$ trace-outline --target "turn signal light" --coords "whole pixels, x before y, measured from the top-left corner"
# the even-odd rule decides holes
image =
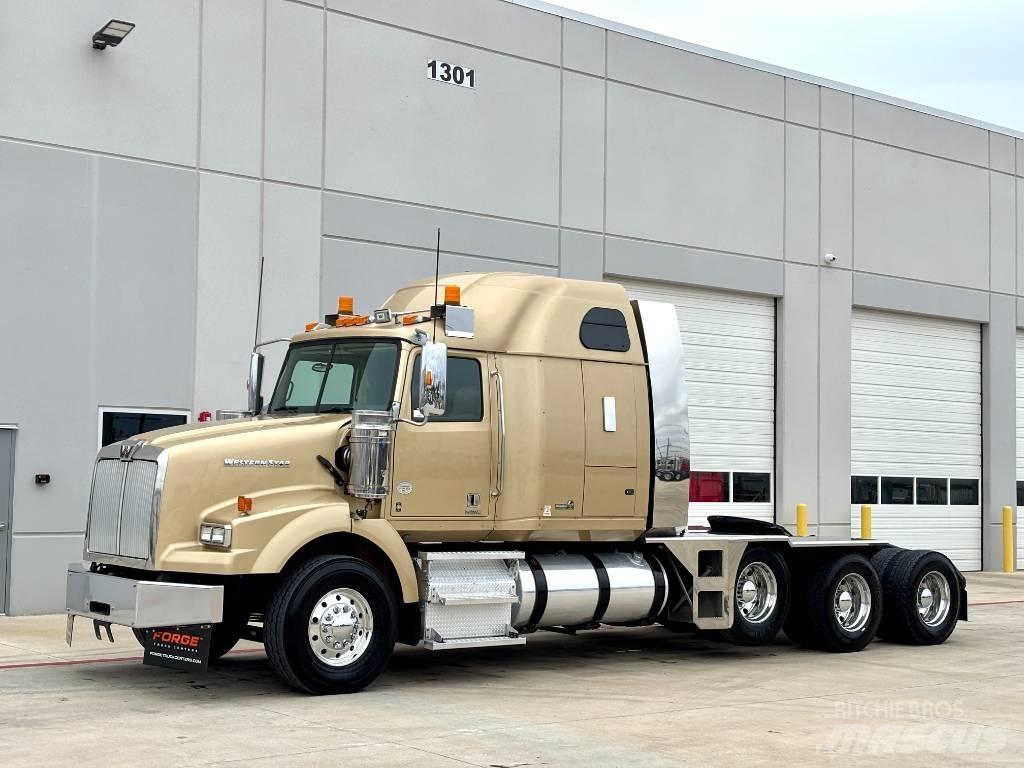
[[[461,288],[457,285],[444,285],[444,303],[447,305],[459,305],[461,300]]]
[[[239,512],[246,514],[251,513],[253,504],[251,497],[239,496],[237,500],[237,508]]]
[[[338,315],[352,315],[354,311],[354,300],[352,296],[339,296],[338,301]]]

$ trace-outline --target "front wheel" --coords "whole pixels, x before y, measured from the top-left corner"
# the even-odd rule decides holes
[[[783,558],[774,551],[754,547],[746,552],[740,562],[732,596],[733,626],[723,633],[724,638],[737,644],[751,646],[762,644],[774,638],[782,628],[788,614],[791,598],[791,584],[789,571]]]
[[[311,559],[286,576],[272,596],[265,616],[264,641],[269,660],[276,674],[292,687],[308,693],[321,694],[356,692],[367,686],[383,671],[393,652],[398,626],[397,604],[386,578],[366,562],[349,556],[322,556]]]

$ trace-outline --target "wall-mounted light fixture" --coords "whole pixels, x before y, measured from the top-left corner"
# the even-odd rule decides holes
[[[93,48],[99,50],[103,50],[108,46],[115,47],[135,28],[135,23],[112,19],[102,28],[95,33],[92,38]]]

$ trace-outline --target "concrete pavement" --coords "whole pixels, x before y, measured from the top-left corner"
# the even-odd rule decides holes
[[[948,644],[931,649],[876,643],[860,654],[834,655],[796,649],[783,641],[750,650],[660,628],[606,629],[573,637],[544,632],[531,636],[526,647],[437,653],[400,647],[386,673],[366,692],[350,696],[316,698],[290,692],[271,675],[260,645],[242,644],[206,676],[141,666],[139,647],[128,632],[115,628],[116,644],[96,641],[87,622],[79,622],[74,649],[65,647],[63,616],[0,618],[0,766],[162,766],[486,766],[734,766],[758,762],[790,765],[1015,765],[1024,751],[1024,575],[974,574],[969,576],[971,622],[960,625]]]

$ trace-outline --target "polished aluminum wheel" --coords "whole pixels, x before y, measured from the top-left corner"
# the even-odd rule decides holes
[[[772,569],[763,562],[751,562],[741,572],[736,580],[735,597],[737,610],[749,623],[758,624],[768,620],[772,615],[778,602],[778,584]]]
[[[843,629],[851,633],[863,630],[869,622],[872,610],[871,589],[866,579],[858,573],[847,573],[842,577],[834,593],[833,606],[836,620]]]
[[[917,588],[916,603],[917,610],[924,624],[930,627],[940,626],[947,619],[951,603],[951,591],[948,581],[944,575],[937,571],[930,571],[921,580]]]
[[[321,662],[334,667],[348,666],[361,658],[369,646],[373,631],[373,614],[367,599],[355,589],[342,588],[331,591],[319,599],[311,612],[308,623],[308,635],[310,646],[314,654]]]

